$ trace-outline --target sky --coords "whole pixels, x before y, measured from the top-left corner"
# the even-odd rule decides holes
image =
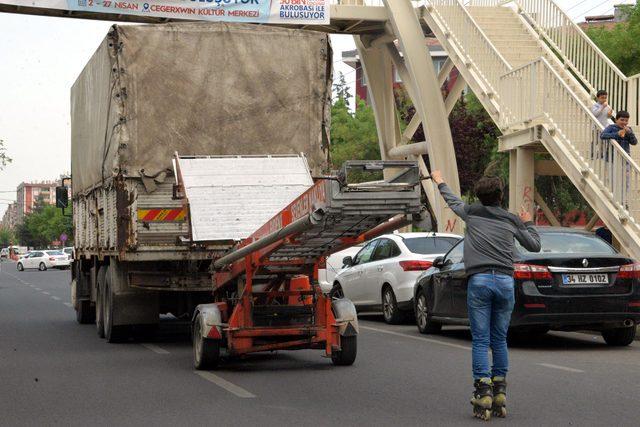
[[[110,22],[6,14],[0,13],[0,139],[4,140],[7,153],[13,160],[0,174],[0,219],[9,202],[15,200],[15,189],[21,182],[58,179],[61,174],[68,174],[70,170],[70,129],[69,106],[70,88],[86,63],[108,31]],[[581,21],[584,16],[612,13],[613,5],[626,1],[580,0],[572,1],[560,0],[558,2],[574,20]],[[340,61],[342,51],[355,48],[351,36],[332,36],[334,55],[334,78],[342,71],[348,83],[353,87],[355,78],[354,70]]]

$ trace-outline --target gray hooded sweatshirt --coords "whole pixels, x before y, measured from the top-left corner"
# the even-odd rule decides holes
[[[541,248],[540,239],[533,222],[523,223],[519,217],[497,206],[485,206],[480,203],[466,204],[450,190],[446,184],[442,183],[438,187],[443,197],[453,212],[466,222],[465,241],[463,253],[465,268],[467,276],[474,274],[494,271],[507,275],[513,275],[514,251],[514,237],[526,249],[532,252],[539,252]]]

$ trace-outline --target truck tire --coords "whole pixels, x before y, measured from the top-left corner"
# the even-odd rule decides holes
[[[97,275],[97,279],[96,302],[95,307],[96,327],[97,333],[100,338],[105,338],[104,319],[104,296],[103,291],[105,287],[106,275],[107,268],[103,266],[99,268]]]
[[[635,325],[631,327],[610,329],[602,331],[602,335],[606,343],[610,346],[628,346],[634,341],[636,333],[636,327]]]
[[[352,336],[340,336],[341,346],[341,350],[332,352],[331,358],[334,365],[341,366],[348,366],[352,365],[355,361],[357,354],[357,335]]]
[[[219,364],[220,358],[220,340],[216,340],[207,338],[202,335],[202,330],[200,316],[198,316],[193,323],[192,338],[194,366],[196,370],[202,370],[213,369]]]
[[[128,338],[129,332],[129,327],[125,326],[117,326],[113,324],[114,304],[114,294],[111,281],[112,279],[112,274],[106,274],[103,295],[103,317],[105,337],[109,343],[119,343],[124,341]]]
[[[76,310],[76,319],[79,324],[91,324],[95,322],[95,313],[96,315],[95,309],[92,308],[90,300],[78,300]]]

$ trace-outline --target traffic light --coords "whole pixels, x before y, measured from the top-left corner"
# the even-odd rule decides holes
[[[69,199],[68,194],[68,187],[64,186],[60,186],[56,187],[56,207],[63,209],[67,208],[68,206]]]

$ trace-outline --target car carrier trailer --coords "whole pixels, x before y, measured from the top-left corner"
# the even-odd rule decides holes
[[[192,323],[194,364],[197,369],[213,368],[220,362],[223,347],[229,355],[242,355],[262,351],[308,349],[323,349],[336,365],[351,365],[356,358],[358,326],[357,314],[353,303],[346,299],[333,299],[321,291],[318,282],[318,270],[328,254],[424,219],[427,214],[421,202],[420,180],[417,162],[411,161],[350,161],[345,164],[341,172],[335,176],[317,178],[313,184],[250,235],[239,242],[212,263],[213,302],[196,306]],[[176,159],[179,190],[188,205],[192,204],[189,196],[203,198],[202,177],[207,173],[193,173],[198,179],[183,176],[182,160],[178,155]],[[352,175],[361,179],[367,175],[378,175],[375,181],[351,182]],[[211,171],[220,159],[209,158]],[[192,212],[192,218],[199,222],[198,214]],[[247,200],[247,207],[251,210],[251,201]],[[266,165],[272,159],[264,158]]]

